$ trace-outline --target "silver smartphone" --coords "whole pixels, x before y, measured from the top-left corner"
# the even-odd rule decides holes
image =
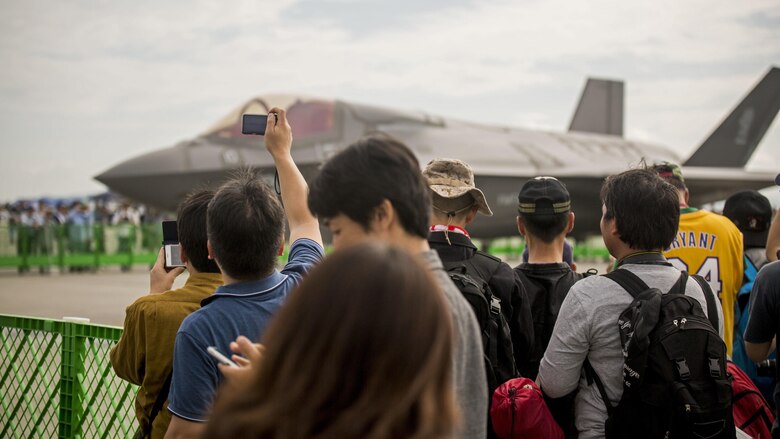
[[[237,364],[217,350],[214,346],[207,347],[207,352],[213,357],[220,363],[232,367],[239,367]]]

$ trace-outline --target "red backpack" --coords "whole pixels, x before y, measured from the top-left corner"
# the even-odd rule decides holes
[[[524,438],[543,439],[564,439],[563,431],[555,421],[544,400],[542,392],[534,382],[527,378],[514,378],[500,385],[493,394],[490,415],[494,431],[500,439],[520,439]]]
[[[733,399],[733,415],[735,425],[755,439],[770,439],[772,425],[774,421],[774,415],[766,400],[745,372],[740,369],[737,365],[730,361],[727,365],[728,371],[733,377],[732,387]]]

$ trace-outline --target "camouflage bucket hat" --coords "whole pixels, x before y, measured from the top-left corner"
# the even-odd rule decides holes
[[[429,186],[432,191],[442,197],[451,199],[460,197],[466,194],[470,194],[474,199],[480,213],[489,216],[493,214],[487,203],[484,193],[479,189],[475,187],[473,171],[468,164],[456,159],[436,159],[429,162],[424,169],[423,174],[427,180]]]

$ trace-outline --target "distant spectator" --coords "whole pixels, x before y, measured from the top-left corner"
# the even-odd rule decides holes
[[[219,366],[225,374],[235,374],[220,391],[205,437],[218,438],[270,438],[303,439],[315,437],[351,439],[364,438],[450,438],[457,425],[457,411],[451,377],[452,328],[446,302],[434,278],[423,262],[400,249],[381,245],[359,245],[333,254],[307,276],[271,324],[263,339],[264,350],[259,350],[243,338],[239,345],[254,362],[246,371]]]
[[[181,289],[172,290],[174,279],[183,272],[183,268],[165,269],[164,264],[164,255],[162,247],[150,275],[150,290],[148,295],[142,296],[127,308],[123,335],[111,352],[111,363],[118,376],[139,386],[135,405],[140,434],[137,438],[163,438],[172,415],[166,410],[167,398],[171,381],[174,342],[178,329],[185,317],[200,308],[201,301],[210,296],[223,281],[216,263],[208,258],[206,219],[208,204],[215,193],[210,190],[201,190],[192,193],[180,205],[177,220],[181,257],[189,274],[185,284]]]
[[[213,346],[223,353],[229,352],[229,344],[241,334],[254,338],[262,337],[268,323],[306,272],[324,256],[318,221],[306,207],[307,184],[291,158],[292,132],[284,110],[273,108],[278,118],[270,117],[266,130],[265,145],[275,162],[280,180],[282,204],[268,184],[248,171],[222,185],[208,206],[208,240],[209,256],[215,260],[223,275],[224,285],[202,303],[202,308],[185,318],[177,334],[174,350],[173,374],[168,409],[173,415],[166,438],[199,437],[203,431],[216,390],[222,379],[215,360],[207,353],[206,347]],[[285,213],[289,224],[291,245],[288,264],[280,271],[275,270],[275,262],[283,250]]]

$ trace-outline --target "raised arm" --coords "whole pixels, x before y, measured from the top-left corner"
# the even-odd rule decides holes
[[[271,108],[267,124],[265,138],[265,145],[273,158],[278,172],[282,199],[287,217],[290,230],[290,244],[301,238],[308,238],[322,245],[322,240],[318,221],[309,210],[307,204],[308,188],[307,184],[291,156],[292,138],[291,128],[286,118],[285,110],[278,108]]]

